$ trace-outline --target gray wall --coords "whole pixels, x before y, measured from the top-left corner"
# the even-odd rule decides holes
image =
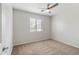
[[[16,9],[14,9],[13,16],[13,23],[14,31],[13,29],[14,33],[13,40],[14,41],[14,45],[17,45],[26,43],[38,41],[48,39],[50,39],[50,23],[51,21],[49,16],[45,16],[32,13],[29,12]],[[30,25],[29,20],[30,22],[30,17],[34,17],[40,19],[42,19],[42,27],[43,31],[41,32],[30,32],[30,28],[29,27]]]
[[[58,12],[57,10],[55,14],[52,18],[52,34],[51,32],[52,36],[51,35],[52,39],[54,39],[58,41],[62,42],[66,44],[68,44],[72,46],[78,47],[79,49],[79,4],[75,3],[77,4],[71,3],[69,4],[60,4],[58,7]]]

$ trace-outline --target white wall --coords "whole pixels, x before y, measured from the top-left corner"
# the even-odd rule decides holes
[[[13,23],[14,31],[13,29],[14,33],[14,38],[13,36],[14,45],[17,45],[26,43],[38,41],[48,39],[50,39],[50,21],[51,23],[50,17],[36,14],[25,11],[20,10],[16,9],[14,9],[14,13],[13,11],[14,15],[14,18],[13,16],[14,20]],[[42,19],[42,27],[43,31],[41,32],[30,32],[30,24],[29,20],[30,22],[30,17],[36,17],[34,18]]]
[[[52,34],[51,32],[52,36],[51,34],[52,39],[65,43],[75,47],[78,47],[79,49],[79,4],[75,4],[71,3],[73,4],[69,4],[65,3],[67,4],[61,4],[58,6],[58,10],[56,12],[52,17]]]
[[[13,30],[12,25],[13,27],[12,22],[12,8],[9,4],[5,3],[7,4],[3,3],[2,4],[2,44],[3,48],[9,47],[7,48],[9,49],[7,49],[1,53],[4,54],[11,54],[12,46],[12,33],[13,35],[12,31],[13,32],[12,28]]]
[[[1,13],[2,15],[1,10],[1,3],[0,6],[0,44],[1,42]]]
[[[1,44],[1,40],[2,42],[1,37],[1,32],[2,31],[1,28],[2,30],[1,26],[2,28],[1,23],[2,25],[1,18],[1,13],[2,15],[1,10],[2,12],[1,7],[1,2],[0,5],[0,55],[2,50]]]

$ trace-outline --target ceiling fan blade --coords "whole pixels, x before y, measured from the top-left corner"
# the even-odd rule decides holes
[[[48,9],[50,5],[50,4],[48,2],[47,7]]]
[[[58,4],[57,2],[56,4],[52,5],[49,9],[53,8],[59,5]]]
[[[43,12],[47,10],[48,9],[45,9],[41,10],[41,12]]]
[[[41,10],[41,12],[44,12],[46,10]]]

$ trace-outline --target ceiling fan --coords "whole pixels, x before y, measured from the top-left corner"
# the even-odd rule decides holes
[[[40,11],[43,12],[47,11],[47,12],[51,13],[51,9],[59,5],[58,4],[58,3],[53,4],[53,5],[49,3],[48,5],[47,3],[47,8],[39,8],[43,10]]]

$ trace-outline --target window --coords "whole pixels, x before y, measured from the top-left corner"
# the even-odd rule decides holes
[[[40,19],[30,18],[30,32],[38,32],[42,31],[41,26],[42,20]]]
[[[36,30],[36,20],[34,18],[30,18],[30,32],[35,32]]]
[[[42,24],[41,19],[38,19],[37,22],[37,32],[40,31],[42,31],[41,26],[41,22]]]

